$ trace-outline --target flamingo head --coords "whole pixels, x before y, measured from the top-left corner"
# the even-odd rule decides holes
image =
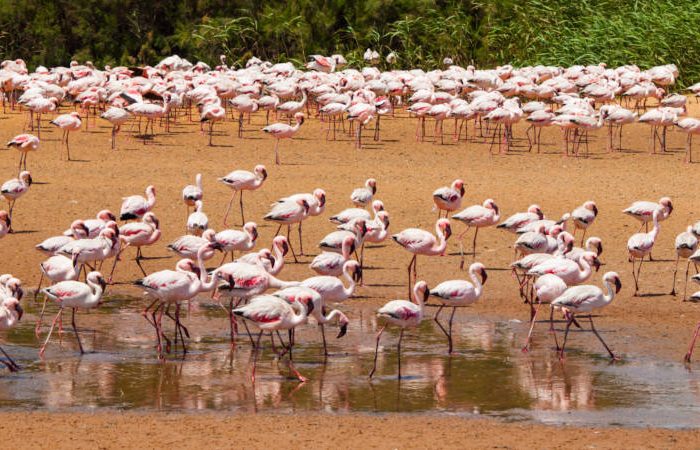
[[[355,221],[354,230],[356,235],[360,238],[364,237],[366,235],[367,231],[366,221],[364,219],[360,218]]]
[[[146,194],[155,197],[156,195],[156,190],[155,186],[151,185],[149,185],[146,189]]]
[[[594,216],[597,216],[598,214],[598,209],[596,203],[593,201],[586,201],[583,206],[587,209],[593,212]]]
[[[427,284],[427,282],[423,281],[417,281],[415,285],[414,286],[414,294],[418,297],[422,297],[423,302],[427,302],[429,298],[430,294],[430,290]]]
[[[374,200],[372,204],[372,207],[375,212],[384,211],[385,209],[383,202],[380,200]]]
[[[305,216],[306,215],[308,215],[309,209],[310,207],[307,201],[303,199],[299,199],[301,200],[298,200],[298,204],[303,207]]]
[[[557,239],[561,241],[564,245],[564,249],[563,253],[566,254],[570,252],[573,249],[575,241],[574,237],[569,233],[565,231],[562,231],[557,237]]]
[[[348,260],[345,264],[344,268],[346,272],[350,273],[352,278],[355,282],[359,282],[362,278],[362,269],[360,265],[357,261],[353,260]]]
[[[596,253],[598,257],[603,253],[603,249],[602,240],[598,237],[590,237],[590,238],[586,240],[586,248],[589,249],[595,249],[595,253]]]
[[[205,230],[202,235],[202,239],[203,238],[213,243],[216,232],[214,230],[210,228],[210,229]]]
[[[349,322],[348,318],[345,315],[341,313],[339,321],[339,332],[336,338],[340,338],[346,335]]]
[[[287,240],[286,237],[282,236],[278,236],[273,239],[273,246],[278,246],[280,247],[282,251],[282,255],[284,256],[288,253],[289,249],[289,245]]]
[[[249,233],[252,242],[256,241],[258,237],[257,224],[254,222],[249,222],[245,224],[243,228]]]
[[[11,277],[5,284],[5,286],[12,295],[12,296],[18,300],[22,300],[24,293],[21,280],[15,277]]]
[[[115,221],[115,223],[117,219],[116,217],[111,211],[107,210],[102,210],[97,214],[97,218],[102,220],[105,221]]]
[[[266,179],[268,175],[266,169],[264,165],[258,165],[254,167],[254,172],[262,177],[262,181]]]
[[[447,219],[443,218],[443,219],[438,220],[437,226],[444,236],[447,241],[452,234],[451,226],[449,220],[450,219]]]
[[[388,212],[384,211],[380,211],[377,213],[377,217],[383,222],[385,230],[388,230],[390,223],[389,216]]]
[[[320,207],[324,207],[326,202],[326,194],[324,190],[319,188],[316,188],[313,193],[314,197],[318,199]]]
[[[376,179],[372,178],[371,178],[367,180],[366,181],[365,185],[369,188],[371,189],[373,195],[376,194]]]
[[[480,276],[481,278],[481,283],[484,284],[487,280],[488,277],[487,272],[485,267],[482,263],[476,262],[477,263],[473,263],[470,267],[470,272]]]
[[[33,181],[31,175],[29,171],[22,171],[19,176],[19,178],[29,185],[31,185]]]
[[[537,214],[540,220],[544,219],[544,214],[542,210],[539,205],[533,204],[528,208],[528,212],[532,213]]]
[[[348,254],[352,254],[355,250],[356,248],[356,244],[355,246],[356,241],[355,237],[351,235],[347,236],[343,239],[343,241],[342,246],[348,248]]]
[[[452,184],[452,188],[460,192],[460,197],[463,197],[465,193],[464,181],[460,179],[456,179]]]
[[[301,125],[303,124],[305,120],[305,116],[303,113],[299,112],[297,112],[294,116],[295,119],[298,124]]]
[[[160,223],[159,219],[158,219],[154,213],[150,212],[147,212],[143,217],[143,221],[152,225],[155,229],[159,229]]]
[[[673,210],[673,205],[671,199],[668,197],[664,197],[659,200],[659,204],[668,210],[669,217]]]
[[[11,297],[7,297],[2,303],[9,311],[14,309],[17,313],[18,317],[18,322],[22,317],[24,312],[20,304],[19,298]]]
[[[499,215],[500,211],[499,208],[493,199],[486,199],[484,203],[484,207],[491,209],[495,212],[496,215]]]
[[[615,292],[618,293],[621,289],[622,286],[621,281],[619,275],[615,272],[608,272],[603,276],[603,280],[607,282],[612,283],[615,285]]]
[[[1,211],[0,212],[0,221],[4,222],[6,225],[7,226],[9,227],[11,223],[11,220],[7,211],[3,210]]]
[[[82,220],[76,220],[74,221],[73,221],[70,227],[72,230],[76,231],[82,236],[87,237],[89,234],[89,230],[85,224]]]
[[[276,260],[269,249],[263,249],[258,252],[259,259],[266,259],[269,261],[272,266],[274,266]]]
[[[596,272],[598,271],[601,265],[601,264],[595,253],[587,251],[583,254],[582,258],[586,260],[589,264],[595,267]]]
[[[93,271],[88,274],[87,279],[88,281],[93,283],[99,285],[103,291],[105,290],[107,286],[107,282],[106,281],[101,273],[97,271]]]

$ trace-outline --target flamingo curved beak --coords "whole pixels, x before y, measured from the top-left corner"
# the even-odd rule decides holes
[[[21,320],[22,317],[24,313],[24,311],[20,304],[18,303],[15,308],[16,311],[18,315],[18,321]]]
[[[346,335],[347,331],[348,324],[347,322],[340,324],[340,330],[337,336],[336,337],[337,339],[342,337]]]
[[[620,291],[622,286],[621,281],[620,279],[616,277],[614,282],[615,282],[616,293],[620,293],[618,292]]]

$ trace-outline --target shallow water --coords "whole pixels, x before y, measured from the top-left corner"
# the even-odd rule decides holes
[[[391,412],[497,416],[509,420],[530,420],[554,424],[645,426],[680,428],[700,428],[700,375],[677,362],[630,354],[612,365],[594,335],[587,332],[571,332],[566,361],[559,362],[545,324],[539,324],[531,353],[523,354],[520,349],[527,328],[523,323],[476,316],[467,309],[457,312],[454,325],[455,353],[448,357],[446,340],[432,320],[425,320],[418,329],[406,332],[402,348],[402,378],[399,382],[396,352],[398,330],[388,329],[382,337],[377,373],[371,383],[367,378],[372,362],[377,324],[371,307],[362,306],[361,299],[341,306],[351,319],[347,337],[335,340],[336,327],[326,328],[331,355],[323,365],[321,336],[314,324],[297,331],[294,359],[298,370],[310,380],[302,385],[292,378],[285,357],[281,362],[271,350],[269,338],[262,338],[265,346],[259,358],[255,386],[251,381],[251,347],[247,336],[241,335],[233,352],[228,341],[228,325],[224,311],[217,305],[195,303],[183,321],[192,333],[185,359],[180,351],[161,363],[156,359],[153,330],[140,313],[145,304],[142,299],[112,298],[98,311],[77,314],[78,325],[87,354],[81,357],[70,325],[70,314],[65,314],[63,336],[55,333],[43,361],[38,358],[39,341],[34,334],[35,315],[26,314],[20,326],[9,333],[2,345],[24,369],[16,374],[0,372],[0,408],[90,410],[104,408],[174,411],[261,411],[287,413],[309,411],[384,413]],[[599,327],[612,347],[631,336]],[[173,324],[164,319],[167,329]]]

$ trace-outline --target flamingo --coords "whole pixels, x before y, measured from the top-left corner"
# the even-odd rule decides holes
[[[85,353],[80,339],[75,319],[76,308],[91,309],[98,307],[106,286],[106,282],[101,273],[96,271],[88,273],[86,279],[86,283],[72,280],[62,281],[42,290],[45,296],[59,303],[59,310],[52,324],[46,339],[39,352],[40,357],[43,357],[52,333],[58,320],[61,316],[65,307],[71,308],[72,312],[72,325],[81,354]]]
[[[566,258],[552,258],[535,265],[526,273],[531,276],[542,276],[548,274],[552,274],[557,276],[563,280],[569,286],[578,285],[588,280],[592,273],[592,266],[599,270],[600,264],[594,252],[584,252],[577,262]]]
[[[188,233],[196,235],[201,235],[205,230],[209,228],[209,221],[207,215],[203,211],[203,201],[198,199],[195,203],[195,208],[194,212],[189,215],[186,226]]]
[[[376,193],[377,189],[376,185],[377,183],[374,178],[370,178],[366,180],[364,187],[354,189],[351,194],[350,198],[352,202],[356,207],[360,207],[364,208],[372,202],[373,197]]]
[[[154,185],[149,185],[146,189],[146,198],[139,195],[133,195],[128,197],[124,197],[121,207],[120,214],[120,221],[142,218],[144,214],[152,210],[156,201],[156,191]]]
[[[305,201],[308,205],[308,211],[306,215],[302,217],[298,224],[298,228],[300,252],[300,256],[304,256],[302,234],[302,222],[310,217],[321,215],[325,210],[326,198],[326,194],[323,189],[317,188],[311,193],[294,194],[290,196],[281,199],[276,202],[276,204],[286,203],[295,204],[300,201]],[[273,204],[274,209],[275,204]]]
[[[603,250],[602,240],[598,237],[589,237],[585,242],[584,247],[574,247],[563,256],[569,259],[576,261],[580,258],[581,254],[587,251],[590,252],[594,252],[598,257],[602,254]]]
[[[82,220],[75,220],[71,225],[70,231],[71,235],[67,236],[64,234],[48,238],[35,246],[36,249],[47,256],[52,256],[65,245],[69,242],[76,239],[83,239],[89,237],[89,230]]]
[[[282,236],[276,236],[273,240],[272,247],[274,254],[267,248],[263,249],[256,253],[249,253],[239,258],[239,261],[254,264],[262,264],[264,269],[271,275],[275,276],[280,273],[280,272],[284,266],[284,258],[289,250],[289,246],[286,237]]]
[[[405,229],[399,233],[392,236],[392,239],[406,250],[413,254],[411,261],[408,266],[408,287],[410,295],[411,277],[411,271],[413,268],[413,276],[415,279],[417,272],[417,257],[419,254],[428,256],[443,255],[446,249],[447,241],[452,233],[450,224],[448,219],[438,219],[435,226],[437,238],[425,230],[414,228]]]
[[[30,112],[30,116],[37,115],[37,134],[40,138],[41,122],[41,114],[48,113],[56,110],[59,103],[59,99],[54,97],[47,98],[43,97],[35,97],[24,103],[24,106],[28,108]],[[31,128],[33,131],[33,119],[30,118]]]
[[[60,128],[63,132],[62,141],[65,145],[67,153],[67,158],[70,162],[70,151],[68,139],[71,132],[80,130],[82,124],[80,116],[76,111],[69,114],[63,114],[58,116],[49,123]]]
[[[219,104],[208,104],[203,107],[200,116],[200,123],[209,122],[209,138],[208,145],[213,146],[212,140],[213,134],[213,127],[216,122],[223,121],[226,117],[226,110]]]
[[[187,208],[187,212],[189,216],[189,208],[195,206],[196,201],[203,199],[203,194],[202,177],[201,173],[197,173],[195,179],[195,184],[185,186],[182,191],[182,198]]]
[[[171,304],[175,303],[176,308],[174,320],[176,324],[175,337],[175,345],[179,333],[183,347],[183,353],[187,352],[184,335],[190,336],[188,330],[179,320],[180,302],[194,298],[199,293],[213,290],[217,286],[219,269],[216,269],[208,278],[204,263],[204,255],[219,248],[217,243],[208,243],[197,250],[196,263],[189,259],[179,261],[175,270],[164,270],[150,274],[141,280],[137,280],[134,284],[144,288],[146,296],[153,299],[152,303],[144,309],[143,315],[155,329],[157,338],[157,349],[159,359],[163,359],[161,337],[166,341],[166,352],[170,352],[170,342],[162,331],[162,318],[163,314],[170,317],[169,308]],[[158,306],[154,310],[150,310],[157,302]],[[151,312],[151,319],[146,315]]]
[[[249,251],[254,247],[258,237],[257,224],[254,222],[248,222],[244,225],[242,230],[237,230],[229,229],[223,230],[215,234],[214,241],[220,244],[222,253],[224,254],[220,265],[225,261],[226,253],[230,253],[232,262],[234,259],[234,251]]]
[[[110,210],[102,210],[97,213],[95,218],[91,219],[86,219],[81,221],[88,231],[88,235],[85,237],[92,238],[97,237],[110,221],[116,222],[116,217]],[[62,233],[66,236],[74,236],[74,228],[70,228]]]
[[[342,249],[340,254],[333,252],[324,251],[315,257],[310,264],[310,268],[320,275],[328,275],[337,276],[341,275],[344,263],[350,259],[350,255],[355,251],[355,247],[356,239],[354,235],[346,235],[342,242]]]
[[[4,237],[9,233],[11,226],[11,220],[10,220],[8,212],[3,210],[0,210],[0,239]]]
[[[534,253],[549,253],[549,243],[545,232],[546,228],[544,224],[540,224],[534,231],[527,231],[521,234],[517,239],[514,245],[515,253],[519,253],[523,256]]]
[[[451,280],[440,283],[434,288],[429,290],[429,294],[436,297],[440,303],[438,310],[435,315],[434,320],[448,339],[448,353],[452,354],[453,346],[452,331],[453,319],[458,307],[462,307],[471,305],[478,301],[482,295],[483,291],[483,286],[487,279],[487,274],[484,264],[476,262],[469,267],[469,274],[472,282],[464,280]],[[439,322],[439,315],[445,306],[452,307],[452,312],[449,320],[447,329]]]
[[[18,173],[23,167],[26,171],[26,160],[29,152],[38,150],[40,142],[39,138],[31,134],[21,134],[16,136],[6,144],[9,147],[16,147],[20,152],[20,158],[18,168]]]
[[[452,182],[451,187],[443,187],[439,188],[433,192],[433,200],[438,211],[438,218],[442,216],[442,211],[445,211],[445,216],[447,219],[448,214],[460,208],[462,199],[465,193],[464,180],[458,179]]]
[[[267,221],[271,221],[280,224],[275,235],[278,235],[282,225],[287,225],[287,239],[295,261],[298,262],[296,255],[290,241],[291,225],[295,223],[299,223],[308,215],[309,209],[309,203],[304,199],[300,199],[295,202],[283,202],[274,204],[271,210],[262,218]],[[299,228],[299,236],[300,246],[302,241],[301,228]]]
[[[581,239],[581,245],[583,245],[587,229],[595,220],[598,214],[598,209],[596,203],[593,201],[587,201],[575,209],[571,213],[571,218],[573,219],[574,227],[574,236],[578,229],[582,229],[583,233]]]
[[[185,235],[180,237],[167,246],[168,250],[172,251],[182,258],[186,258],[195,259],[200,248],[204,247],[213,242],[216,233],[214,229],[209,229],[204,231],[201,236]],[[214,248],[210,248],[203,256],[204,261],[211,259],[214,255]]]
[[[82,268],[86,264],[93,263],[98,261],[102,262],[112,256],[115,248],[119,243],[118,232],[116,231],[116,224],[112,222],[108,227],[101,231],[97,238],[93,238],[72,240],[59,249],[56,253],[66,256],[72,259],[75,264],[80,264]],[[116,259],[112,271],[116,265]]]
[[[526,212],[517,213],[509,217],[496,227],[499,229],[504,229],[513,233],[517,233],[519,229],[527,225],[532,222],[543,219],[544,215],[541,209],[538,205],[532,204],[534,205],[529,206]]]
[[[627,246],[632,266],[632,272],[635,282],[635,291],[634,296],[637,296],[639,288],[638,285],[642,262],[644,257],[650,254],[660,230],[659,218],[662,214],[663,208],[658,208],[652,213],[653,227],[650,232],[642,233],[637,233],[631,236],[627,242]],[[635,262],[636,258],[640,260],[638,268],[635,275]]]
[[[274,151],[275,151],[275,162],[278,166],[280,163],[278,148],[280,139],[285,139],[292,138],[299,130],[304,121],[304,114],[299,112],[294,115],[296,123],[294,126],[282,123],[274,123],[263,128],[262,131],[269,134],[276,139]]]
[[[348,260],[343,265],[342,275],[348,283],[347,289],[341,280],[335,277],[324,275],[307,278],[299,283],[299,285],[305,287],[313,289],[322,296],[324,304],[335,302],[343,302],[352,296],[356,287],[356,282],[361,279],[362,271],[360,264],[354,260]]]
[[[161,238],[161,231],[159,227],[160,223],[154,213],[148,211],[144,216],[141,222],[133,222],[123,225],[119,230],[119,235],[125,244],[121,251],[123,252],[127,247],[132,246],[137,248],[137,252],[134,260],[145,277],[146,275],[145,271],[141,265],[140,261],[144,258],[142,254],[142,247],[155,244]]]
[[[292,357],[292,348],[294,343],[291,337],[291,331],[299,325],[306,323],[308,314],[313,310],[314,304],[310,302],[304,305],[300,302],[289,303],[283,299],[270,295],[262,295],[253,298],[250,303],[233,310],[233,314],[244,318],[257,326],[261,330],[254,346],[253,366],[251,379],[254,384],[260,342],[263,332],[289,330],[290,340],[287,349],[290,355],[289,362],[290,369],[301,383],[308,381],[294,368]]]
[[[685,231],[677,235],[675,242],[675,248],[677,255],[673,278],[673,286],[670,295],[676,295],[675,287],[676,283],[676,277],[678,269],[678,263],[680,258],[684,258],[687,259],[687,263],[684,290],[683,301],[686,301],[687,286],[689,267],[691,262],[691,258],[698,248],[698,239],[693,232],[693,227],[689,225]]]
[[[570,287],[565,291],[556,299],[552,301],[551,306],[555,308],[560,308],[564,310],[567,320],[563,344],[560,350],[560,359],[564,359],[564,352],[569,329],[575,319],[575,315],[579,313],[590,313],[594,310],[600,309],[610,304],[621,288],[621,282],[617,273],[613,272],[608,272],[603,275],[603,284],[607,291],[607,294],[597,286],[591,285],[586,285]],[[596,336],[601,342],[613,360],[618,359],[604,341],[595,328],[591,313],[588,317],[591,325],[591,329]]]
[[[0,193],[8,202],[8,218],[10,221],[8,233],[14,232],[11,225],[14,206],[17,199],[24,195],[29,189],[32,183],[32,178],[30,172],[26,171],[21,171],[18,178],[11,179],[3,183],[0,187]]]
[[[391,324],[401,329],[399,339],[397,344],[398,372],[398,378],[401,379],[401,364],[400,360],[401,352],[401,343],[406,328],[416,328],[422,321],[424,314],[424,303],[428,298],[430,291],[425,281],[418,281],[413,288],[413,303],[409,300],[392,300],[377,310],[377,317],[385,321],[385,323],[377,334],[373,368],[368,377],[372,378],[376,370],[378,352],[380,340],[383,332],[387,325]]]
[[[441,145],[444,144],[444,139],[443,126],[444,120],[449,118],[452,114],[452,107],[448,104],[435,104],[427,111],[426,115],[435,118],[434,135],[434,143],[437,141],[438,131],[441,139]]]
[[[652,214],[659,208],[661,208],[661,212],[658,216],[658,220],[659,222],[667,219],[671,214],[673,210],[673,205],[671,199],[668,197],[662,197],[658,203],[647,201],[636,201],[622,212],[642,222],[639,231],[641,231],[642,226],[647,226],[646,231],[648,231],[648,223],[652,221]]]
[[[238,130],[238,137],[243,139],[243,117],[245,113],[249,114],[249,115],[257,111],[259,107],[257,101],[253,99],[248,95],[242,94],[230,100],[229,103],[232,107],[239,111]]]
[[[366,221],[370,221],[371,219],[370,213],[366,210],[362,208],[348,208],[330,217],[330,221],[337,224],[343,224],[348,223],[359,218],[361,218]],[[372,203],[372,209],[376,215],[379,211],[384,211],[384,205],[382,201],[378,200],[374,200]]]
[[[241,170],[234,170],[224,177],[218,178],[218,180],[233,190],[224,218],[224,225],[228,225],[227,220],[231,207],[233,201],[237,192],[240,193],[241,226],[245,223],[243,208],[243,191],[248,190],[256,190],[262,186],[268,175],[265,166],[261,165],[257,165],[252,172]]]
[[[464,256],[462,240],[463,236],[468,232],[471,227],[475,227],[475,232],[473,242],[472,255],[476,256],[476,243],[479,228],[492,226],[497,224],[500,218],[500,211],[494,200],[488,199],[481,205],[473,205],[456,214],[453,214],[452,218],[464,223],[468,226],[463,233],[459,236],[460,243],[461,257],[460,270],[464,265]]]
[[[23,310],[18,299],[13,297],[5,297],[0,305],[0,330],[8,330],[15,327],[21,319],[23,315]],[[19,371],[20,367],[0,346],[0,350],[7,360],[0,360],[11,372]]]
[[[555,115],[551,111],[545,110],[536,110],[530,114],[525,120],[530,123],[530,127],[526,131],[526,136],[528,137],[529,147],[528,151],[531,151],[533,144],[536,143],[537,147],[537,153],[540,153],[541,137],[542,128],[554,125]],[[530,138],[530,129],[533,129],[533,139]]]
[[[558,276],[554,274],[546,274],[537,278],[533,286],[535,293],[535,297],[538,304],[537,308],[531,312],[531,316],[529,332],[522,350],[524,352],[528,352],[531,342],[531,338],[539,309],[543,303],[550,303],[561,295],[568,287],[566,283]],[[551,308],[550,321],[550,332],[554,332],[552,318],[553,308]]]
[[[678,118],[678,114],[674,111],[674,108],[666,108],[664,107],[647,111],[646,113],[639,117],[638,122],[643,123],[648,123],[651,127],[651,145],[652,149],[650,153],[655,154],[656,152],[656,141],[659,139],[661,151],[666,153],[666,132],[668,127],[674,125]],[[660,126],[662,129],[662,133],[659,137],[658,130]]]
[[[613,140],[613,126],[617,125],[619,128],[618,150],[622,148],[622,129],[624,125],[633,123],[636,121],[638,114],[622,107],[606,105],[606,106],[601,107],[600,112],[603,118],[609,125],[609,136],[608,149],[611,153],[614,149]]]
[[[692,118],[683,118],[675,122],[675,125],[683,131],[687,133],[686,148],[686,152],[685,161],[692,164],[692,137],[696,134],[700,134],[700,119]]]
[[[121,126],[127,122],[132,116],[128,111],[122,108],[115,107],[111,107],[101,114],[101,118],[111,123],[113,127],[111,134],[111,148],[114,149],[116,148],[116,137],[121,128]]]
[[[695,343],[700,333],[700,321],[696,326],[693,336],[689,346],[689,350],[688,351],[684,357],[684,361],[689,364],[691,361],[692,354],[695,346]],[[696,297],[697,292],[696,294],[693,294],[693,297]]]
[[[347,327],[350,321],[343,312],[336,308],[325,314],[323,298],[319,293],[310,288],[302,286],[294,286],[277,291],[271,294],[282,299],[290,303],[299,302],[303,304],[313,303],[313,309],[310,314],[314,317],[321,331],[324,348],[324,357],[328,357],[327,344],[325,336],[324,324],[332,322],[337,319],[339,328],[339,332],[336,338],[338,339],[344,336],[347,332]]]

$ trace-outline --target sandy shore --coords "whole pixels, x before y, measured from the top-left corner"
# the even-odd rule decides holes
[[[415,122],[404,118],[382,120],[382,141],[372,142],[369,132],[364,150],[356,151],[346,136],[342,142],[325,142],[321,124],[316,120],[307,121],[297,139],[281,143],[283,166],[274,166],[273,141],[259,132],[265,118],[257,116],[243,140],[235,138],[234,123],[217,124],[216,147],[206,147],[207,137],[200,134],[196,123],[179,122],[170,134],[160,134],[146,146],[139,140],[120,134],[117,151],[110,150],[110,129],[103,123],[71,136],[71,152],[77,162],[60,161],[60,134],[47,126],[42,132],[42,149],[29,157],[28,164],[36,183],[17,203],[13,226],[19,232],[0,241],[2,272],[12,272],[30,286],[38,284],[40,255],[32,246],[64,230],[74,218],[88,218],[104,207],[118,212],[122,196],[142,193],[149,183],[158,189],[156,212],[163,228],[163,240],[143,253],[158,258],[143,262],[149,272],[172,267],[176,260],[164,247],[184,232],[185,208],[179,199],[182,186],[193,183],[196,172],[204,174],[205,208],[213,227],[221,230],[224,209],[231,193],[215,179],[237,168],[250,170],[258,163],[266,164],[270,176],[261,190],[246,196],[246,217],[261,224],[258,248],[269,246],[276,228],[261,222],[269,204],[277,198],[322,187],[328,194],[327,213],[304,224],[305,250],[315,255],[317,242],[334,228],[325,218],[351,205],[348,194],[370,176],[378,179],[377,197],[383,200],[390,214],[393,233],[410,226],[434,230],[431,192],[459,177],[466,181],[465,207],[493,197],[505,217],[538,202],[549,218],[557,218],[587,200],[595,199],[601,214],[588,233],[603,238],[605,270],[619,271],[624,291],[598,320],[598,328],[610,331],[623,322],[633,328],[638,338],[623,346],[613,335],[607,340],[617,353],[647,352],[669,360],[681,361],[700,313],[700,306],[669,295],[675,255],[673,244],[675,235],[700,218],[693,182],[699,166],[682,164],[683,134],[669,133],[671,152],[663,155],[648,155],[649,129],[643,125],[624,127],[624,152],[606,154],[604,133],[591,138],[589,159],[561,157],[559,130],[543,131],[544,154],[525,153],[527,142],[519,141],[514,155],[490,156],[485,143],[416,143],[413,137]],[[279,428],[295,448],[315,443],[347,447],[373,443],[378,448],[444,446],[583,447],[591,443],[600,446],[696,447],[698,432],[554,428],[452,418],[393,416],[254,416],[130,414],[34,413],[3,414],[0,425],[9,440],[22,446],[46,446],[48,437],[59,447],[175,446],[261,446],[266,442],[278,442]],[[487,312],[527,319],[527,309],[518,298],[516,285],[507,268],[513,255],[514,236],[493,228],[480,232],[477,258],[490,269],[484,300],[465,314]],[[642,267],[641,297],[632,297],[633,284],[625,246],[628,237],[639,229],[638,223],[620,212],[634,200],[656,200],[665,195],[672,196],[675,208],[672,217],[664,222],[654,252],[655,261]],[[366,285],[358,290],[363,302],[374,304],[405,296],[407,253],[392,243],[366,252]],[[464,227],[455,222],[447,256],[419,259],[419,277],[434,285],[443,280],[467,276],[459,271],[458,236]],[[128,283],[141,276],[129,250],[117,269],[112,293],[141,294]],[[0,119],[0,132],[7,140],[22,130],[23,115],[10,114]],[[0,177],[5,180],[16,176],[18,154],[13,149],[0,158]],[[298,279],[313,275],[306,265],[312,257],[302,257],[303,264],[291,264],[283,271],[283,279]],[[516,127],[516,137],[524,137],[524,127]],[[599,273],[590,282],[600,283]],[[693,103],[690,114],[699,112]]]

